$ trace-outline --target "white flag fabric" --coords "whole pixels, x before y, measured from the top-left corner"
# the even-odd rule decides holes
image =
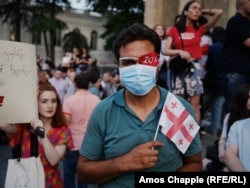
[[[182,153],[185,153],[197,132],[198,132],[200,127],[195,120],[190,114],[179,100],[175,95],[169,92],[168,93],[160,118],[158,125],[162,127],[161,132],[173,142]]]

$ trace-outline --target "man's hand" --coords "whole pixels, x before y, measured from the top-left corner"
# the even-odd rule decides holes
[[[146,169],[154,166],[156,163],[158,159],[158,154],[159,154],[158,150],[154,149],[154,148],[163,146],[163,143],[162,143],[158,141],[151,141],[146,143],[145,143],[138,146],[134,148],[127,154],[122,157],[121,158],[121,164],[124,171],[137,171]]]

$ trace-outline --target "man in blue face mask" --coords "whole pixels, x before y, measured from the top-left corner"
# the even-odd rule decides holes
[[[155,142],[154,139],[157,127],[168,91],[156,85],[156,81],[159,70],[159,63],[158,59],[161,46],[161,41],[157,34],[150,28],[142,24],[134,23],[121,31],[114,42],[114,52],[119,62],[119,69],[121,82],[125,88],[103,100],[98,104],[92,113],[82,145],[79,151],[80,155],[77,167],[79,181],[94,184],[99,184],[99,187],[134,187],[134,172],[139,171],[157,172],[178,171],[202,171],[201,144],[199,134],[196,134],[187,151],[183,155],[178,149],[172,141],[159,131]],[[194,112],[188,102],[179,97],[178,98],[189,113],[194,117]]]
[[[138,96],[142,96],[147,94],[155,87],[156,83],[156,74],[157,70],[159,67],[159,56],[157,53],[153,52],[151,53],[145,54],[138,58],[136,57],[123,57],[119,58],[119,62],[120,68],[119,68],[121,83],[133,94]]]

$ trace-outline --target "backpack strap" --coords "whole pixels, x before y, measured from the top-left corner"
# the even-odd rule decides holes
[[[30,155],[33,156],[38,157],[38,146],[39,146],[38,142],[37,135],[33,134],[35,133],[30,132]]]
[[[33,156],[38,157],[38,146],[39,146],[37,137],[34,133],[30,132],[29,135],[30,133],[30,156]],[[22,145],[24,130],[22,130],[21,136],[20,143],[13,147],[12,150],[12,155],[14,159],[17,159],[17,161],[20,161],[22,150]]]

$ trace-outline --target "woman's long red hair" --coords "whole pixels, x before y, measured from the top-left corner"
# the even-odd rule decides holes
[[[51,85],[47,79],[40,79],[38,85],[39,89],[38,94],[38,98],[39,98],[42,92],[47,91],[53,91],[56,95],[57,104],[57,108],[55,114],[52,119],[52,127],[54,127],[58,128],[66,125],[67,124],[66,121],[64,114],[63,115],[62,105],[60,101],[59,96],[54,86]]]

